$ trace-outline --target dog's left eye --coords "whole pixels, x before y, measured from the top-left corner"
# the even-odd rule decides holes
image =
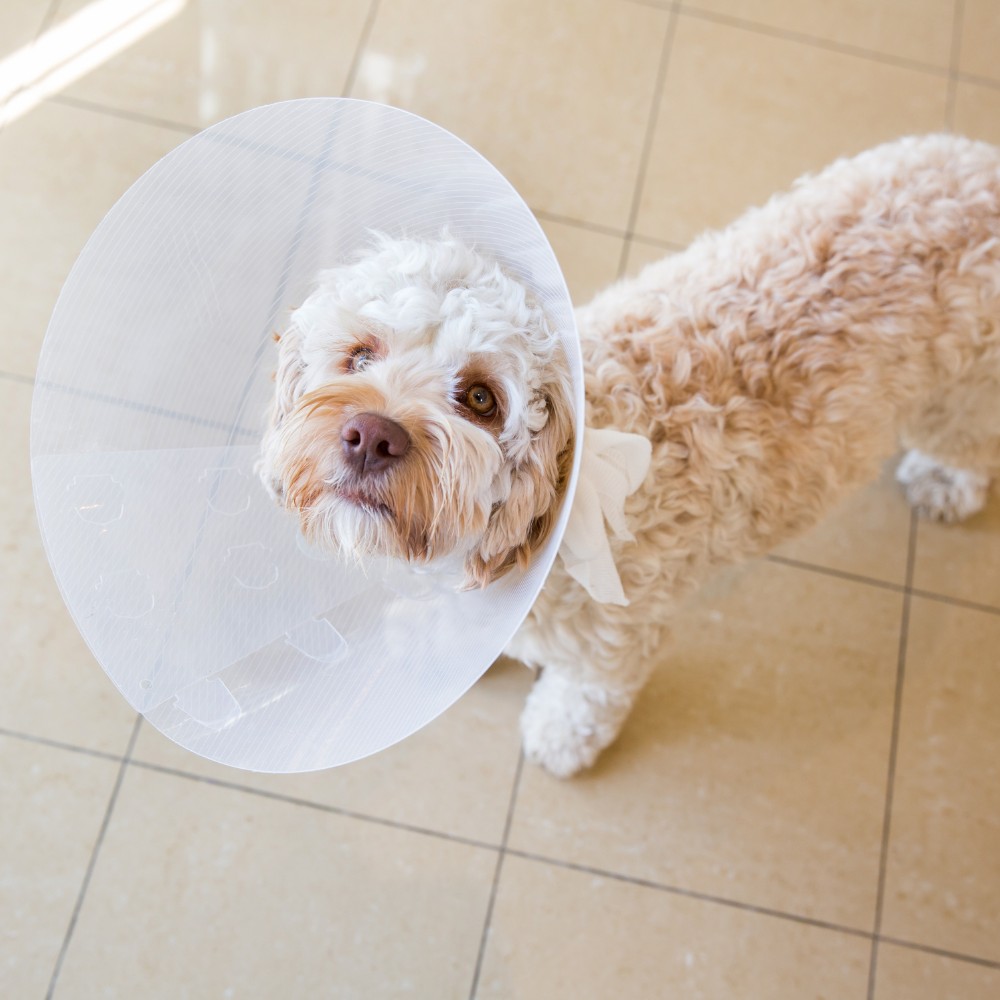
[[[375,360],[375,355],[372,349],[366,346],[359,345],[352,350],[348,356],[348,371],[361,371],[369,365]]]
[[[470,387],[466,393],[465,401],[470,410],[480,416],[488,417],[496,410],[495,396],[487,386],[477,384]]]

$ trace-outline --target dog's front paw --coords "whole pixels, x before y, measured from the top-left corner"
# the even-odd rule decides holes
[[[543,767],[557,777],[566,778],[593,764],[601,750],[614,741],[631,707],[632,697],[596,685],[576,683],[557,673],[545,671],[532,689],[521,717],[523,745],[527,759]]]
[[[919,516],[929,520],[956,522],[968,518],[983,508],[987,499],[990,481],[987,475],[978,471],[949,467],[916,450],[911,450],[905,455],[896,471],[896,479],[903,487],[907,500]]]

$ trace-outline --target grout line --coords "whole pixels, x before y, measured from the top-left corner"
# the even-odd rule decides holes
[[[48,5],[27,47],[34,48],[41,36],[48,28],[54,18],[60,0],[49,0]],[[24,90],[25,84],[22,82],[0,102],[0,109],[6,107],[8,103],[16,97]],[[0,118],[0,134],[2,134],[9,123]]]
[[[684,250],[686,245],[638,233],[629,234],[627,230],[562,215],[545,210],[528,207],[539,221],[548,221],[569,226],[636,243],[640,243],[658,248],[668,252],[678,252]],[[627,3],[635,0],[626,0]]]
[[[879,938],[883,916],[885,890],[891,829],[891,822],[905,674],[913,577],[916,553],[918,522],[916,512],[911,510],[907,555],[906,578],[906,589],[904,593],[899,635],[897,669],[893,707],[883,820],[882,835],[877,884],[877,891],[869,971],[867,999],[874,1000],[878,958]]]
[[[153,126],[179,132],[189,136],[194,135],[201,131],[200,127],[177,121],[143,113],[119,108],[109,105],[60,93],[56,93],[46,98],[46,103],[53,103]]]
[[[924,952],[958,961],[977,965],[988,968],[1000,970],[1000,961],[979,957],[900,939],[885,935],[879,935],[879,941],[916,951]]]
[[[970,83],[992,89],[996,89],[1000,90],[1000,80],[990,78],[981,76],[971,73],[958,71],[954,74],[957,81]]]
[[[910,588],[910,593],[915,596],[942,603],[995,615],[1000,615],[1000,608],[990,605],[981,604],[963,599],[935,593],[916,588]]]
[[[507,813],[485,917],[472,981],[469,994],[469,1000],[475,1000],[479,985],[483,962],[491,928],[492,918],[505,856],[508,852],[507,845],[524,766],[524,751],[520,749],[507,812]]]
[[[19,731],[0,727],[0,736],[21,740],[71,752],[87,755],[120,763],[123,759],[121,755],[105,751],[101,751]]]
[[[380,0],[372,0],[344,83],[342,90],[342,96],[350,96],[357,79],[357,75],[375,23],[379,8]]]
[[[673,252],[680,252],[686,249],[687,245],[675,242],[647,236],[640,233],[631,233],[631,239],[633,243],[641,243]]]
[[[679,16],[678,9],[672,8],[669,13],[656,74],[652,99],[640,156],[639,168],[636,177],[618,269],[618,278],[623,277],[626,271],[627,261],[644,190],[651,152],[661,108],[669,62]]]
[[[829,576],[896,592],[904,593],[908,590],[905,585],[888,582],[876,578],[780,556],[769,554],[764,557],[765,561],[794,568],[801,569]]]
[[[806,925],[865,939],[872,939],[871,932],[848,926],[702,892],[623,874],[587,865],[571,862],[508,847],[506,854],[560,868],[597,876],[673,895]]]
[[[46,101],[100,114],[171,130],[190,136],[198,134],[203,130],[199,127],[173,120],[118,108],[102,103],[61,94],[57,94],[47,97]],[[530,209],[539,219],[563,224],[617,238],[626,239],[629,235],[625,229],[566,216],[540,209]],[[636,232],[630,235],[633,241],[675,252],[684,249],[686,245]],[[637,0],[626,0],[626,2],[637,2]]]
[[[0,371],[0,379],[7,380],[22,384],[34,385],[35,381],[34,377],[26,376],[21,374],[3,371]]]
[[[780,28],[755,21],[691,7],[683,3],[677,3],[675,8],[683,16],[749,31],[788,41],[795,42],[896,67],[943,76],[950,75],[950,69],[921,61],[893,55],[879,51]]]
[[[60,392],[97,402],[120,406],[126,409],[176,420],[215,430],[223,430],[245,437],[257,437],[261,432],[227,422],[208,419],[158,406],[108,395],[96,391],[69,386],[45,380],[39,380],[30,380],[39,388]]]
[[[625,237],[625,231],[616,227],[591,222],[563,215],[546,210],[528,206],[537,219],[571,226],[618,238]]]
[[[760,906],[654,881],[505,846],[512,823],[516,791],[520,784],[523,757],[519,760],[515,786],[508,809],[501,846],[326,804],[193,773],[128,757],[112,754],[0,727],[0,735],[122,763],[134,768],[150,771],[327,813],[481,849],[498,852],[498,870],[495,874],[489,905],[492,911],[499,879],[500,855],[510,855],[554,867],[598,876],[648,889],[863,938],[873,939],[875,935],[861,929]],[[939,948],[886,935],[879,935],[879,940],[894,945],[986,967],[1000,969],[1000,961]],[[477,965],[478,978],[486,932],[486,928]],[[129,755],[134,748],[134,740],[130,739]]]
[[[677,11],[680,7],[680,3],[675,0],[624,0],[634,5],[664,11]]]
[[[142,714],[137,714],[130,738],[124,755],[121,759],[119,770],[106,808],[104,817],[95,842],[61,947],[56,960],[46,994],[46,1000],[52,999],[61,971],[101,850],[129,763],[129,759],[136,742],[142,723]]]
[[[140,760],[131,760],[130,764],[134,767],[222,788],[352,819],[486,850],[498,851],[497,845],[475,839],[385,818],[239,783],[197,774],[170,767]]]
[[[52,25],[58,8],[62,0],[50,0],[48,7],[36,32],[35,37],[36,42]]]
[[[964,0],[954,0],[955,4],[953,13],[952,32],[952,40],[950,50],[945,116],[945,126],[948,131],[954,131],[954,119],[957,91],[957,80],[956,75],[958,70],[961,39],[962,24],[964,12]]]
[[[1000,615],[1000,607],[976,602],[965,599],[879,579],[780,556],[770,554],[763,557],[764,561],[819,574],[891,591],[910,595],[945,604],[993,615]]]

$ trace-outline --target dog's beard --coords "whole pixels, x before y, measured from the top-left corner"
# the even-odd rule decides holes
[[[411,446],[396,466],[376,475],[359,476],[346,466],[342,456],[341,428],[352,416],[366,411],[385,412],[386,406],[380,393],[353,380],[351,385],[332,383],[303,397],[274,433],[269,463],[282,484],[285,506],[299,513],[302,532],[312,544],[360,563],[370,556],[383,555],[422,563],[473,547],[485,530],[494,504],[501,501],[503,454],[495,439],[446,413],[430,411],[395,414],[410,435]]]

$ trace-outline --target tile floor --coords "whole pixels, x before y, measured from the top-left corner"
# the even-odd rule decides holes
[[[564,784],[520,763],[515,720],[531,679],[520,666],[502,661],[443,718],[392,750],[342,770],[294,777],[254,776],[213,766],[177,749],[135,718],[94,663],[60,603],[34,526],[27,455],[28,414],[37,355],[59,287],[86,237],[121,192],[149,165],[197,129],[244,108],[282,98],[341,93],[395,103],[438,121],[478,147],[515,183],[544,224],[578,301],[827,160],[901,133],[950,127],[1000,143],[1000,0],[475,0],[3,0],[0,20],[0,299],[6,321],[0,334],[0,528],[4,557],[0,675],[0,997],[410,997],[983,1000],[1000,996],[1000,502],[959,528],[914,525],[888,474],[819,529],[769,559],[724,574],[680,616],[674,642],[625,735],[593,772]]]

